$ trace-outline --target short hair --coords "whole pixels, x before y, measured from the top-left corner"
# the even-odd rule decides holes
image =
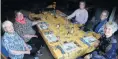
[[[15,16],[17,16],[19,14],[24,14],[20,11],[15,11]]]
[[[84,3],[86,6],[86,2],[83,0],[78,3]]]
[[[15,13],[17,14],[23,14],[23,13],[19,11],[17,12]]]
[[[109,14],[108,10],[104,10],[103,9],[102,14],[103,12],[106,13],[106,17],[110,16],[109,15]]]
[[[112,33],[114,33],[118,30],[118,26],[116,22],[112,21],[110,21],[105,24],[106,27],[110,27],[112,29]]]
[[[11,21],[7,20],[3,22],[2,25],[3,30],[5,30],[6,25],[8,24],[13,26],[13,23]]]

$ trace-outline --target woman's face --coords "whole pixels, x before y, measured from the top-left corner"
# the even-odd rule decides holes
[[[107,28],[105,25],[104,32],[106,37],[111,37],[113,33],[112,32],[112,28],[111,28],[107,26]]]
[[[21,21],[24,17],[22,13],[18,13],[16,17],[20,19]]]
[[[80,2],[80,9],[84,9],[85,7],[85,3],[84,2]]]
[[[102,11],[101,17],[100,15],[101,20],[105,20],[107,17],[107,13],[103,12]]]
[[[13,33],[14,31],[14,30],[13,26],[8,24],[7,26],[6,24],[5,30],[6,32]]]

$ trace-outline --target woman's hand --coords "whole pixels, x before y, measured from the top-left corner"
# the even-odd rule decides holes
[[[27,51],[30,51],[30,49],[29,49],[27,44],[25,43],[24,45]]]
[[[95,48],[99,46],[100,41],[98,40],[97,39],[94,43],[94,46]]]
[[[84,59],[90,59],[90,54],[89,54],[85,56]]]
[[[30,54],[30,49],[29,49],[27,44],[25,42],[24,45],[26,49],[25,53],[28,54]]]
[[[26,53],[24,54],[30,54],[30,50],[28,50],[24,52]]]

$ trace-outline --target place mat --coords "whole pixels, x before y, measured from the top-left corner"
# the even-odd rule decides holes
[[[49,29],[48,28],[49,25],[45,22],[40,22],[39,21],[38,26],[40,29],[41,30]]]
[[[52,33],[48,32],[45,32],[45,37],[47,38],[48,42],[56,42],[58,40],[56,36]]]
[[[91,44],[94,43],[97,39],[91,36],[87,36],[89,37],[84,37],[80,39],[81,41],[89,46],[93,45]]]

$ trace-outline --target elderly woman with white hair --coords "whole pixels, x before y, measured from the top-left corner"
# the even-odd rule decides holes
[[[108,22],[105,24],[105,27],[104,27],[104,34],[105,36],[104,37],[100,38],[100,40],[94,44],[99,43],[98,45],[96,45],[97,48],[96,50],[84,56],[84,58],[83,57],[80,57],[76,59],[116,59],[117,53],[116,53],[116,50],[117,50],[117,41],[116,38],[114,37],[114,33],[118,30],[118,26],[116,22]],[[100,42],[99,42],[100,41]]]
[[[2,43],[4,47],[5,47],[9,54],[9,57],[12,59],[35,59],[35,56],[30,55],[33,53],[35,53],[39,50],[37,50],[34,48],[33,48],[25,43],[23,39],[15,32],[13,27],[13,23],[7,20],[8,21],[3,22],[2,26],[4,31],[5,31],[4,36],[2,38]]]
[[[105,24],[104,31],[105,37],[101,38],[100,41],[98,48],[93,52],[90,54],[85,56],[84,58],[87,59],[91,59],[89,58],[94,59],[116,59],[116,54],[117,56],[116,51],[117,47],[116,43],[117,45],[117,41],[115,37],[114,38],[114,33],[117,31],[118,27],[117,23],[113,22],[108,22]]]

